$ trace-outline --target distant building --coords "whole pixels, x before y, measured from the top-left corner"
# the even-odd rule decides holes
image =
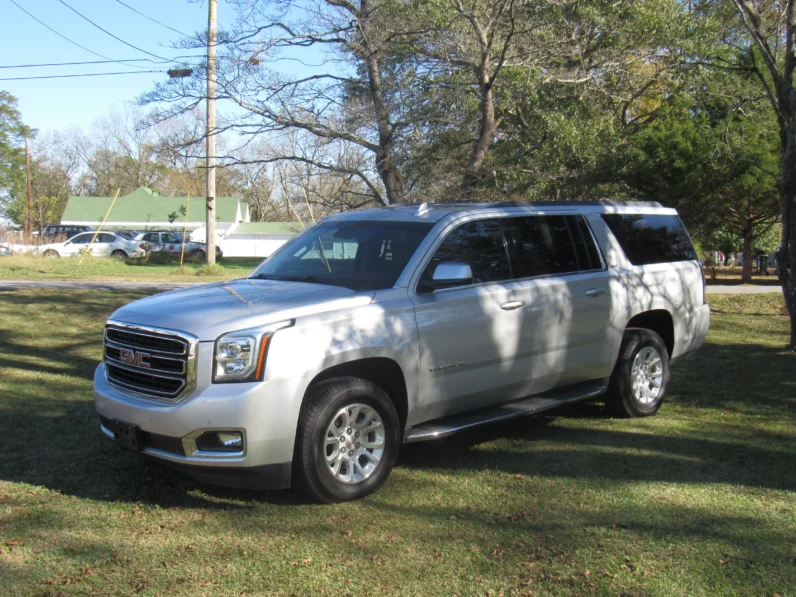
[[[229,228],[219,239],[220,246],[225,256],[232,257],[268,257],[294,235],[302,230],[301,224],[286,222],[243,222]],[[191,234],[191,239],[197,242],[205,242],[206,230],[203,225]]]
[[[206,242],[206,202],[204,197],[181,197],[163,196],[148,188],[141,187],[129,194],[118,198],[109,212],[114,197],[70,197],[61,220],[62,225],[85,225],[97,229],[107,215],[103,229],[114,230],[158,230],[169,229],[181,232],[184,228],[193,241]],[[270,222],[250,222],[248,204],[242,199],[231,197],[216,197],[216,220],[217,240],[226,257],[267,257],[303,228],[298,223]],[[187,216],[181,212],[184,208],[187,212]]]
[[[179,231],[186,227],[189,232],[206,225],[206,202],[204,197],[182,197],[163,196],[148,188],[141,187],[127,195],[119,196],[108,214],[114,197],[92,197],[70,196],[60,223],[66,225],[87,225],[97,229],[107,214],[103,229],[120,230],[172,229]],[[248,205],[244,200],[233,197],[216,197],[216,223],[218,232],[221,236],[233,225],[243,222],[249,222],[249,212]],[[187,215],[182,213],[183,209],[187,211]]]

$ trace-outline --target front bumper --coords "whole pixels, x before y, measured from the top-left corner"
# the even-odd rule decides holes
[[[208,368],[199,368],[196,390],[176,404],[131,395],[107,382],[104,364],[99,364],[94,377],[94,398],[102,432],[108,439],[120,441],[114,422],[120,422],[138,428],[140,441],[134,450],[185,472],[203,482],[226,486],[265,489],[279,489],[288,487],[299,411],[305,387],[302,378],[280,379],[254,383],[210,384]],[[183,440],[194,437],[203,430],[213,431],[230,429],[241,430],[245,439],[243,449],[236,453],[190,453],[190,443]],[[200,343],[199,362],[209,362],[202,358],[202,352],[212,350],[212,345]]]

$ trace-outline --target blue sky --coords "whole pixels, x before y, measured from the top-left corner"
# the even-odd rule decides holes
[[[146,62],[136,62],[141,68],[113,63],[63,67],[0,69],[0,78],[96,72],[162,70],[164,74],[141,74],[99,77],[18,81],[0,81],[0,87],[17,97],[24,122],[42,132],[62,129],[75,125],[88,129],[93,121],[152,88],[155,81],[165,80],[168,65],[156,65]],[[8,0],[0,0],[4,17],[0,20],[0,66],[13,65],[102,60],[98,57],[69,43],[38,23]],[[187,51],[170,49],[169,45],[179,39],[179,35],[137,14],[115,0],[64,0],[71,6],[118,37],[148,52],[167,58],[184,55]],[[114,59],[151,58],[145,54],[127,46],[92,26],[57,0],[15,0],[18,4],[54,29],[92,51]],[[122,0],[127,4],[173,28],[188,33],[206,30],[207,1],[169,0]],[[219,0],[219,19],[221,27],[232,18],[232,7]]]

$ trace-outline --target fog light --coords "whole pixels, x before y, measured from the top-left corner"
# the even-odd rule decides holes
[[[186,454],[192,454],[196,451],[207,453],[209,452],[224,453],[242,453],[244,450],[244,440],[242,431],[205,431],[194,440],[193,447],[189,444]]]
[[[241,449],[243,446],[243,439],[241,434],[237,432],[218,432],[217,435],[220,444],[226,447],[232,448],[236,448]]]

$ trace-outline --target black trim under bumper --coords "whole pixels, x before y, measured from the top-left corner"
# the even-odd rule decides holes
[[[198,466],[179,463],[149,456],[154,460],[189,476],[199,483],[229,488],[266,491],[286,489],[290,487],[291,483],[292,462],[246,467]]]

